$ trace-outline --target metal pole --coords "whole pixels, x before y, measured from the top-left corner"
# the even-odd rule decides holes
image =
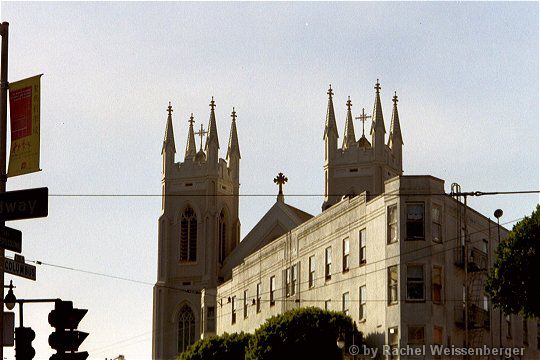
[[[499,345],[502,349],[502,310],[503,309],[499,308]],[[499,217],[497,217],[498,231],[498,245],[500,245],[500,240],[501,242],[500,235],[500,224]],[[502,359],[502,353],[500,358]]]
[[[469,347],[468,321],[468,312],[469,308],[468,299],[469,286],[468,281],[468,240],[467,217],[467,195],[464,195],[464,233],[465,238],[464,245],[465,254],[464,259],[465,281],[465,312],[464,316],[465,324],[465,347]],[[466,355],[465,359],[468,359],[468,355]]]
[[[0,82],[0,193],[4,193],[6,190],[6,184],[7,180],[6,169],[7,119],[7,115],[8,65],[8,44],[9,22],[3,22],[0,26],[2,39],[1,46]],[[0,339],[3,343],[4,336],[3,331],[4,324],[3,320],[4,304],[4,276],[3,265],[0,271],[0,288],[2,288],[2,295],[0,301],[1,308],[0,313]],[[0,247],[0,258],[2,262],[5,255],[5,250]],[[0,346],[0,359],[3,359],[3,346]],[[0,228],[5,225],[5,221],[0,221]]]

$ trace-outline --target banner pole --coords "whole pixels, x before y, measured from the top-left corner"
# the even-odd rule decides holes
[[[0,193],[4,193],[6,190],[6,186],[7,178],[6,170],[7,122],[7,115],[8,65],[8,44],[9,22],[4,22],[0,24],[1,36],[2,36],[1,47],[0,82]],[[4,275],[3,264],[0,268],[0,282],[1,294],[0,303],[1,307],[0,314],[0,339],[2,342],[2,346],[0,346],[0,359],[3,359],[4,321],[3,317],[4,309]],[[0,247],[0,257],[2,262],[5,255],[5,250]],[[0,221],[0,226],[4,227],[5,223],[4,221]]]

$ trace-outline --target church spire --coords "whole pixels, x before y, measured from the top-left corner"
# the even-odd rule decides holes
[[[215,103],[214,98],[212,95],[211,101],[209,105],[211,109],[209,122],[208,129],[208,134],[206,140],[205,150],[208,151],[209,146],[213,144],[217,145],[216,146],[216,150],[219,149],[219,142],[218,138],[216,122],[215,117]]]
[[[162,153],[163,155],[164,151],[170,148],[171,149],[173,154],[176,153],[174,138],[173,128],[172,121],[172,113],[173,111],[170,100],[169,103],[167,110],[168,114],[166,125],[164,140],[162,148]]]
[[[342,148],[344,150],[348,149],[354,146],[356,142],[353,121],[352,113],[351,111],[352,103],[349,96],[346,104],[347,106],[347,113],[345,126],[344,133]]]
[[[397,145],[403,145],[402,135],[401,133],[399,117],[397,104],[398,102],[398,97],[396,91],[393,97],[393,109],[391,122],[390,127],[390,132],[388,141],[388,145],[392,150]]]
[[[238,160],[239,159],[241,158],[240,153],[238,139],[236,124],[236,119],[237,115],[236,114],[234,106],[231,115],[232,120],[231,125],[230,135],[229,139],[229,143],[226,156],[227,160],[234,154],[238,156]]]
[[[191,113],[189,124],[188,136],[185,153],[185,160],[193,160],[195,157],[196,153],[196,149],[194,131],[193,125],[194,121],[193,113]]]
[[[332,98],[333,94],[333,91],[330,84],[327,94],[329,95],[328,102],[326,121],[324,134],[323,139],[327,139],[328,137],[333,136],[336,138],[340,137],[338,135],[335,117],[333,102]]]
[[[380,86],[379,80],[378,78],[375,86],[376,94],[373,112],[372,121],[372,125],[370,133],[373,135],[373,132],[381,129],[383,134],[386,134],[384,123],[382,108],[380,97],[380,91],[381,87]]]

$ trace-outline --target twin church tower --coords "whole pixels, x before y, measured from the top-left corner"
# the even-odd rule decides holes
[[[158,224],[158,273],[153,295],[153,359],[173,359],[199,338],[216,334],[216,293],[218,286],[232,277],[229,255],[237,262],[243,256],[248,256],[241,251],[232,254],[240,241],[239,200],[239,181],[240,151],[236,125],[236,113],[233,107],[226,159],[219,158],[219,147],[215,110],[215,102],[212,97],[207,131],[195,131],[193,115],[189,119],[187,141],[183,162],[175,162],[176,149],[172,121],[172,108],[169,103],[168,114],[162,150],[162,211]],[[377,80],[374,106],[372,116],[367,116],[364,111],[356,118],[364,122],[371,118],[370,142],[362,131],[360,139],[356,140],[350,99],[346,102],[347,110],[342,146],[338,148],[338,133],[334,109],[332,87],[328,91],[328,106],[324,131],[325,153],[324,162],[325,184],[323,211],[338,202],[345,196],[354,196],[366,191],[370,194],[377,195],[383,192],[385,180],[402,174],[402,138],[397,106],[397,96],[393,96],[393,108],[388,141],[385,142],[386,133],[380,97],[380,85]],[[196,148],[195,135],[201,136],[199,149]],[[206,134],[204,149],[202,138]]]

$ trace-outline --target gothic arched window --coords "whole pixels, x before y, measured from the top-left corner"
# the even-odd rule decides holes
[[[178,320],[178,352],[180,353],[184,352],[187,348],[195,342],[195,317],[193,312],[188,305],[184,305],[181,309],[179,313]]]
[[[219,260],[222,264],[226,256],[226,219],[224,211],[222,210],[220,214],[219,221]]]
[[[195,213],[191,207],[187,207],[182,214],[181,220],[180,243],[180,261],[196,261],[197,241],[197,218]]]

